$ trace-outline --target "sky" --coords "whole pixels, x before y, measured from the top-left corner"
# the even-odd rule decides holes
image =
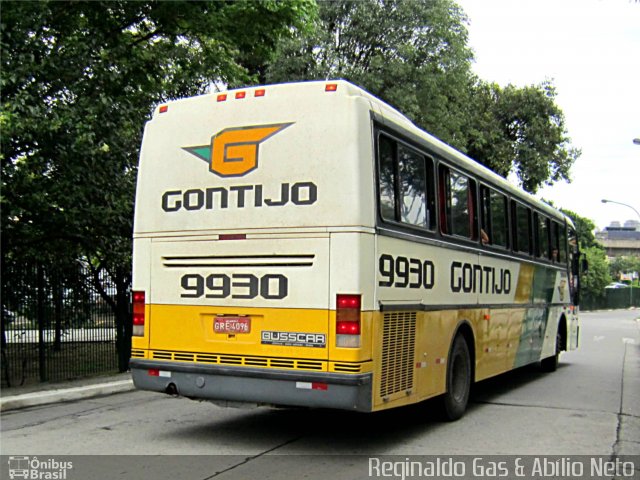
[[[475,54],[474,72],[482,79],[504,85],[525,86],[551,80],[557,89],[556,102],[564,112],[567,130],[573,146],[583,151],[571,170],[572,183],[560,182],[540,190],[536,196],[553,201],[556,207],[566,208],[592,220],[601,230],[613,221],[640,220],[631,208],[600,201],[608,199],[627,204],[640,211],[640,146],[633,143],[633,138],[640,138],[640,0],[456,0],[469,18],[469,44]]]

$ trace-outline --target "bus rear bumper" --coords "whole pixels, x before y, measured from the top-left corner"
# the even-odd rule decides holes
[[[130,359],[130,367],[135,387],[139,389],[180,395],[190,398],[226,402],[252,403],[262,405],[290,406],[340,409],[371,412],[372,408],[372,374],[344,374],[320,372],[309,372],[206,365],[195,365],[191,363],[171,362]]]

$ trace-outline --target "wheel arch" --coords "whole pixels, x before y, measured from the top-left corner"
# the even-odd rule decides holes
[[[560,346],[562,351],[567,351],[568,329],[568,324],[565,313],[561,314],[558,324],[558,330],[561,335],[561,344]]]
[[[475,383],[476,379],[476,348],[475,335],[472,326],[468,320],[463,320],[457,325],[453,335],[451,336],[447,362],[449,362],[455,340],[458,335],[462,335],[467,344],[471,361],[471,375],[472,383]]]

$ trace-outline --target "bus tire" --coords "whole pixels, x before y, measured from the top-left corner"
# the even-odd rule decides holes
[[[466,409],[471,389],[471,359],[468,346],[466,341],[462,335],[457,335],[455,339],[447,365],[446,384],[446,392],[443,397],[443,407],[445,418],[450,421],[454,421],[462,417]]]
[[[555,355],[545,358],[540,361],[540,366],[542,371],[547,372],[552,372],[556,371],[559,363],[559,359],[562,349],[563,339],[562,334],[559,327],[556,337]]]

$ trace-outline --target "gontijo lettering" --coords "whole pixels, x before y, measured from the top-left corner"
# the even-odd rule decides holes
[[[282,183],[279,189],[269,189],[269,193],[265,193],[263,185],[242,185],[226,187],[213,187],[202,189],[196,188],[185,190],[172,190],[164,192],[162,196],[162,209],[166,212],[176,212],[182,210],[192,211],[203,210],[222,210],[232,208],[239,209],[249,207],[277,207],[289,204],[301,206],[315,204],[318,195],[316,185],[311,182],[299,182],[294,184]]]
[[[454,261],[451,265],[451,292],[477,293],[498,294],[509,294],[511,290],[511,272],[507,269],[497,269],[491,266]]]

